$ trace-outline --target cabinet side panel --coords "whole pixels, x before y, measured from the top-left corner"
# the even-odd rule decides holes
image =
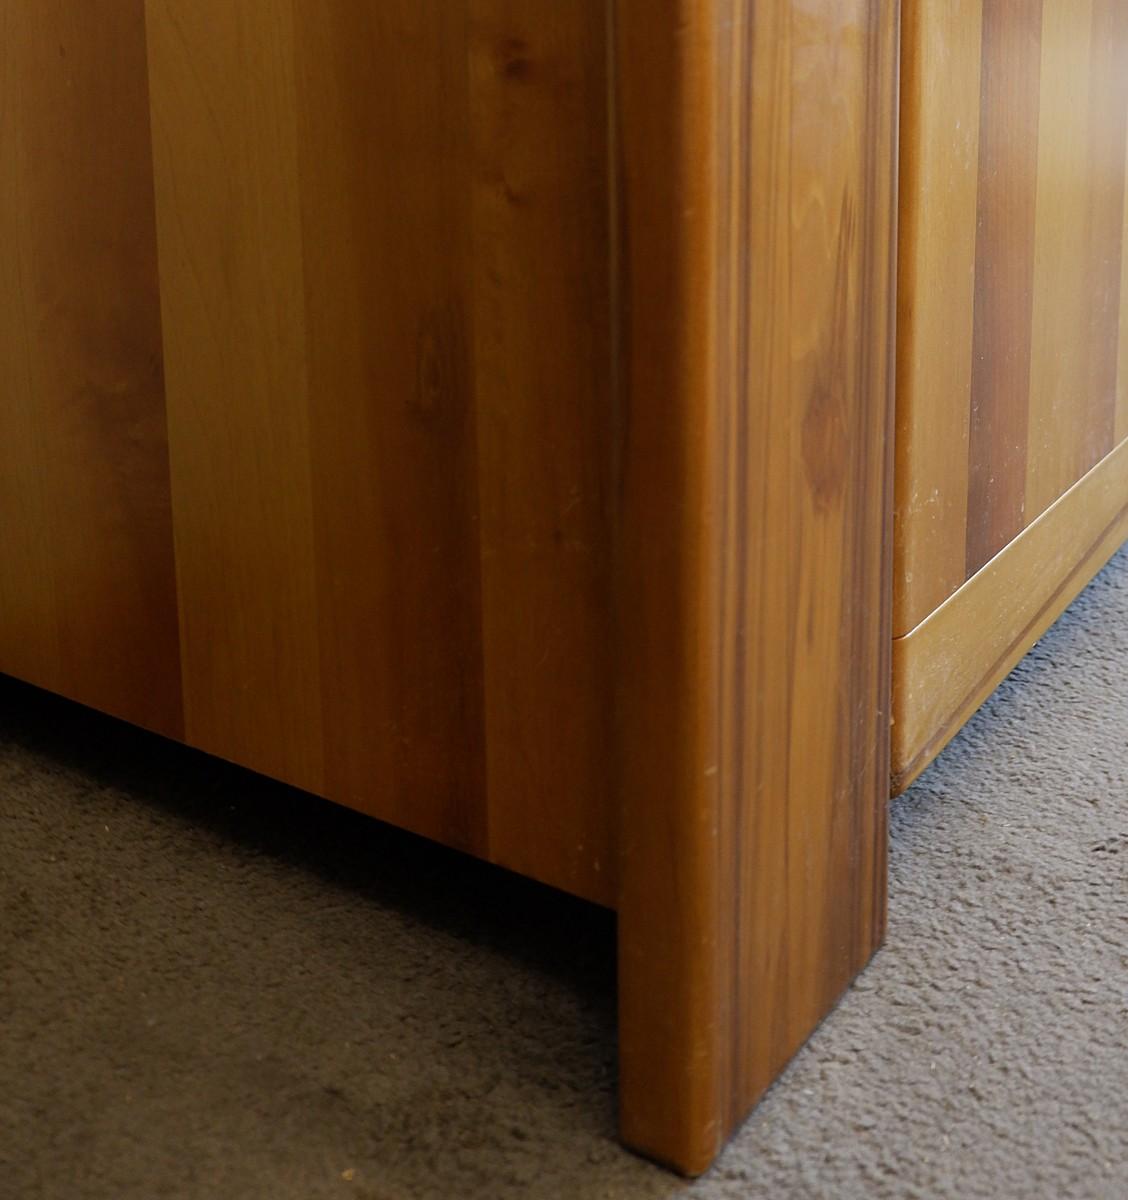
[[[969,387],[950,379],[949,340],[939,325],[923,319],[937,295],[966,286],[967,263],[949,247],[971,232],[971,215],[950,213],[950,192],[909,172],[901,195],[903,254],[899,347],[898,444],[897,585],[903,598],[896,620],[894,774],[898,789],[915,777],[1055,617],[1112,544],[1113,521],[1094,550],[1087,539],[1055,548],[1052,537],[1113,504],[1120,468],[1103,470],[1128,433],[1125,376],[1128,330],[1128,199],[1125,182],[1128,111],[1128,8],[1114,0],[1061,0],[983,5],[981,22],[955,23],[958,7],[907,0],[907,28],[927,31],[919,45],[906,38],[902,144],[909,163],[931,142],[933,155],[954,155],[961,142],[949,115],[970,96],[972,73],[979,71],[980,122],[975,239],[974,354]],[[1010,586],[1035,562],[1064,571],[1034,586]],[[967,461],[966,494],[954,474],[940,484],[940,463]],[[968,549],[962,571],[954,573],[948,548],[964,538]],[[927,87],[940,63],[951,90]],[[926,494],[939,496],[933,513],[909,500]],[[928,272],[906,270],[905,262],[933,260]],[[920,386],[925,377],[951,380],[946,389]],[[950,639],[960,620],[967,621],[962,643]]]
[[[1125,412],[1126,262],[1125,127],[1128,117],[1128,8],[1114,0],[1002,0],[990,6],[969,0],[944,5],[908,0],[905,6],[901,276],[899,354],[895,636],[906,636],[1083,477],[1128,434]],[[967,321],[974,329],[972,353],[967,355]],[[963,543],[964,561],[957,564],[954,552]]]
[[[1128,115],[1128,11],[1114,0],[1079,0],[1068,5],[1046,3],[1043,19],[1035,261],[1035,299],[1026,484],[1025,522],[1028,526],[1113,448],[1124,224],[1125,126]]]

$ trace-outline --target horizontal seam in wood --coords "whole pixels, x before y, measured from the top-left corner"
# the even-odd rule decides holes
[[[1127,501],[1106,525],[1054,591],[1038,609],[1031,619],[952,710],[952,715],[933,738],[919,751],[905,768],[893,776],[893,789],[896,793],[921,769],[921,765],[937,752],[959,727],[961,715],[972,702],[976,693],[1000,670],[1060,597],[1073,584],[1078,574],[1084,571],[1112,530],[1128,517]],[[894,640],[895,645],[912,637],[911,633]],[[1017,542],[1013,542],[991,561],[995,561]],[[962,588],[951,599],[961,594]]]

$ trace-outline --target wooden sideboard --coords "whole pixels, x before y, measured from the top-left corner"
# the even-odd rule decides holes
[[[1128,16],[1107,0],[927,4],[887,0],[0,0],[0,670],[618,910],[622,1129],[628,1144],[686,1172],[700,1172],[880,943],[884,928],[891,719],[895,783],[913,777],[1128,530],[1128,384],[1123,235]],[[902,119],[898,335],[895,322],[899,114]]]
[[[619,910],[623,1132],[629,1144],[686,1171],[699,1171],[875,950],[883,931],[888,763],[890,476],[897,5],[848,0],[72,0],[0,1],[0,670]]]

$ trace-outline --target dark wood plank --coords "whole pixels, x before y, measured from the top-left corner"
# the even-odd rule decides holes
[[[884,925],[889,704],[891,459],[897,5],[706,0],[632,0],[621,7],[619,31],[627,246],[629,387],[625,425],[622,578],[624,812],[620,917],[622,1125],[628,1143],[686,1172],[699,1172],[878,946]]]
[[[483,855],[488,847],[473,315],[468,285],[473,261],[469,182],[471,163],[468,6],[436,0],[409,0],[363,5],[335,2],[295,5],[296,109],[305,291],[303,300],[318,643],[325,791],[406,827]]]
[[[167,735],[181,732],[180,686],[143,17],[141,0],[1,0],[0,10],[0,428],[0,669]]]
[[[612,341],[607,0],[475,0],[471,68],[474,356],[476,385],[491,856],[500,862],[607,904],[615,899],[614,676],[611,582],[615,390]]]

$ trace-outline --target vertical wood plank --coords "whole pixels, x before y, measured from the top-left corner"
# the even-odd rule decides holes
[[[1123,253],[1123,247],[1128,247],[1128,187],[1126,185],[1122,221],[1122,248],[1120,294],[1121,298],[1118,329],[1117,392],[1114,426],[1114,442],[1119,446],[1128,436],[1128,253]],[[1128,170],[1128,134],[1123,152],[1126,172]]]
[[[983,0],[954,0],[943,5],[910,3],[905,12],[902,40],[902,114],[899,253],[894,606],[894,636],[909,632],[964,582],[967,556],[968,462],[978,185]]]
[[[624,811],[620,919],[622,1123],[628,1143],[687,1172],[699,1172],[875,949],[883,931],[889,711],[891,452],[898,13],[896,5],[676,0],[632,0],[620,7],[619,60],[622,79],[630,358],[621,556],[624,657]]]
[[[1024,527],[1034,265],[1034,231],[1038,146],[1039,91],[1042,3],[1025,0],[1001,0],[983,7],[983,63],[980,105],[980,161],[969,458],[969,485],[966,571],[971,576]]]
[[[290,0],[232,3],[227,0],[146,0],[173,505],[180,604],[186,738],[198,747],[316,791],[323,782],[307,388],[307,365],[298,177],[293,25]]]
[[[1128,304],[1128,292],[1121,286],[1126,253],[1125,226],[1126,166],[1124,150],[1128,119],[1128,6],[1118,0],[1094,0],[1089,106],[1090,121],[1088,169],[1092,191],[1088,225],[1087,261],[1090,265],[1090,284],[1087,294],[1087,340],[1090,371],[1080,401],[1080,423],[1086,434],[1076,471],[1078,479],[1116,446],[1118,347],[1122,311]]]
[[[495,860],[606,902],[614,898],[614,735],[610,554],[613,394],[606,0],[475,0],[471,50],[474,260],[471,280],[480,479],[483,610],[492,852]]]
[[[167,735],[181,731],[179,664],[162,370],[143,14],[140,0],[1,0],[0,5],[0,419],[0,669]]]
[[[1026,520],[1029,524],[1111,450],[1116,441],[1116,385],[1124,250],[1125,126],[1128,115],[1128,12],[1117,0],[1089,0],[1085,3],[1047,0],[1044,6],[1034,328]]]
[[[1044,5],[1041,55],[1039,141],[1034,248],[1034,290],[1024,524],[1032,522],[1084,472],[1085,448],[1091,436],[1085,420],[1091,379],[1090,298],[1095,281],[1089,251],[1093,229],[1090,214],[1092,204],[1090,72],[1096,32],[1093,23],[1093,0],[1066,3],[1050,0]]]
[[[467,6],[432,0],[359,5],[335,0],[330,4],[296,3],[297,97],[310,430],[326,790],[403,826],[484,855],[487,850],[473,328],[467,283],[473,268],[469,203],[470,137]]]

